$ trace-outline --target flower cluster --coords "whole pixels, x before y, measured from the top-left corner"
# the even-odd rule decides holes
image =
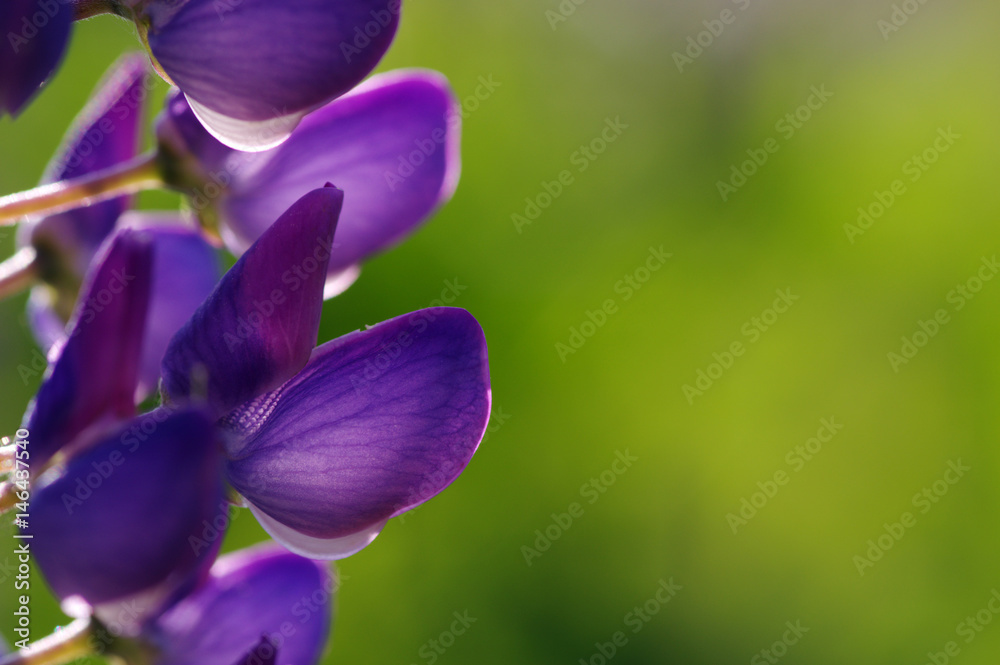
[[[368,77],[390,45],[399,20],[400,0],[9,0],[0,9],[0,26],[17,38],[0,55],[0,114],[19,115],[58,68],[75,20],[110,13],[134,22],[147,53],[123,56],[111,69],[74,123],[35,190],[0,198],[0,223],[18,223],[18,252],[0,267],[0,296],[29,290],[28,321],[49,365],[19,429],[30,439],[31,473],[0,483],[0,510],[7,511],[30,494],[31,551],[51,590],[82,627],[57,633],[58,647],[20,645],[15,662],[50,665],[82,653],[106,654],[141,663],[313,665],[329,635],[336,580],[321,561],[348,557],[370,544],[389,520],[427,501],[454,481],[470,461],[486,430],[491,400],[485,336],[477,321],[463,309],[437,307],[416,311],[317,345],[323,302],[351,286],[366,259],[401,242],[452,196],[458,181],[460,112],[446,79],[435,71],[403,70]],[[226,527],[239,506],[248,508],[277,544],[219,557]],[[155,122],[152,152],[139,154],[153,70],[173,86]],[[135,192],[164,187],[184,194],[181,211],[134,211]],[[0,470],[8,470],[17,446],[0,448]],[[220,253],[237,257],[225,272]]]

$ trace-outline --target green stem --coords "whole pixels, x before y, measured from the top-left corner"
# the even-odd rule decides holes
[[[24,248],[0,264],[0,300],[18,294],[34,285],[39,277],[35,251],[31,248]]]
[[[124,163],[78,178],[41,186],[34,189],[0,198],[0,225],[13,224],[27,215],[53,214],[97,203],[110,198],[162,186],[163,182],[157,166],[156,153],[151,152]]]
[[[90,637],[91,633],[91,624],[89,619],[83,618],[78,620],[50,635],[35,642],[28,647],[7,655],[0,661],[0,665],[63,665],[77,659],[93,653]]]

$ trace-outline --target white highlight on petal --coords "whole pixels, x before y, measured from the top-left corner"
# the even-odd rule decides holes
[[[246,121],[233,118],[213,110],[186,96],[191,109],[209,134],[230,148],[247,152],[260,152],[274,148],[284,142],[306,114],[305,112],[299,112],[262,121]]]
[[[361,266],[358,264],[346,268],[341,272],[328,276],[325,283],[323,296],[324,300],[330,299],[341,294],[349,288],[358,278],[361,272]]]
[[[372,542],[384,527],[388,519],[361,532],[340,538],[323,539],[307,536],[279,522],[262,511],[248,500],[247,505],[265,531],[291,552],[315,560],[335,560],[345,558],[358,552]]]

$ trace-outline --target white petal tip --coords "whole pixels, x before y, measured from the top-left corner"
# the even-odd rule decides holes
[[[340,538],[323,539],[307,536],[282,524],[262,511],[250,502],[249,508],[266,532],[287,549],[295,554],[316,560],[335,560],[345,558],[358,552],[370,544],[385,526],[387,520],[377,524],[363,531]]]
[[[296,113],[261,121],[247,121],[235,119],[208,108],[190,97],[186,97],[191,109],[209,134],[228,147],[245,152],[259,152],[269,150],[283,143],[297,126],[305,114]]]

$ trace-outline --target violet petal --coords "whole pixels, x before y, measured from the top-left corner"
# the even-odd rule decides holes
[[[32,432],[32,464],[38,469],[66,444],[83,445],[87,431],[134,414],[134,396],[137,380],[140,352],[152,278],[152,239],[142,231],[122,230],[111,238],[99,254],[83,288],[64,345],[55,347],[50,354],[50,364],[36,397],[25,416],[24,424]]]
[[[53,592],[61,598],[93,606],[181,584],[217,551],[216,547],[192,545],[225,508],[213,421],[201,412],[163,409],[123,425],[91,448],[67,462],[65,469],[54,478],[43,476],[39,487],[33,492],[31,511],[32,551]],[[154,422],[152,430],[138,426],[140,420]]]
[[[303,371],[279,389],[236,410],[225,419],[228,476],[232,485],[258,510],[291,530],[313,539],[330,540],[366,533],[369,543],[375,527],[436,495],[455,479],[467,465],[482,438],[489,415],[490,393],[485,340],[477,321],[463,309],[433,308],[402,316],[319,346]],[[338,556],[312,549],[316,542],[307,544],[311,556]],[[282,534],[272,530],[272,535],[282,541]]]
[[[315,344],[318,331],[326,265],[344,193],[332,186],[309,192],[284,213],[229,270],[206,301],[171,340],[162,364],[163,388],[169,400],[205,398],[217,416],[221,416],[233,408],[285,382],[304,366]]]

